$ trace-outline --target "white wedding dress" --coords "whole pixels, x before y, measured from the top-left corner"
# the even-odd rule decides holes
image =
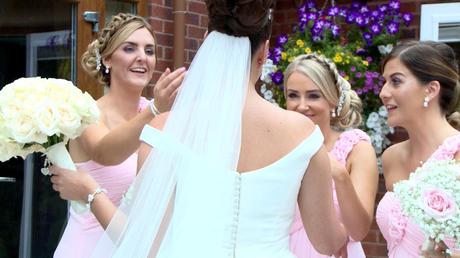
[[[130,191],[127,195],[132,197],[120,206],[97,245],[91,257],[136,258],[156,257],[167,258],[222,258],[226,257],[249,258],[293,258],[289,250],[289,231],[293,221],[300,184],[311,158],[322,145],[323,137],[318,128],[294,149],[276,162],[258,170],[241,173],[236,172],[241,149],[242,117],[251,71],[251,45],[248,37],[235,37],[212,30],[203,42],[189,69],[166,122],[161,132],[146,125],[141,139],[154,147],[143,163]]]
[[[317,151],[323,143],[323,137],[320,130],[317,126],[312,134],[305,139],[295,148],[279,160],[265,167],[252,171],[241,173],[234,171],[226,171],[226,175],[217,187],[225,190],[219,208],[225,209],[227,221],[223,221],[225,229],[223,236],[215,236],[220,240],[210,244],[206,250],[197,250],[193,248],[193,238],[194,232],[175,232],[175,223],[194,223],[195,216],[205,216],[207,210],[200,210],[200,200],[194,197],[189,199],[185,197],[180,201],[189,203],[184,210],[173,211],[191,215],[181,217],[181,221],[174,221],[174,213],[172,221],[157,257],[198,257],[205,258],[226,257],[249,258],[287,258],[295,257],[289,250],[289,233],[293,220],[301,181],[308,166],[310,159]],[[172,139],[163,136],[163,133],[147,125],[142,132],[141,139],[155,148],[159,148],[165,151],[169,150],[180,149]],[[176,234],[190,234],[190,246],[177,246],[173,239]],[[203,168],[205,161],[184,150],[181,154]],[[177,188],[183,187],[179,175]],[[196,230],[206,230],[197,225]],[[208,233],[213,234],[212,229]]]

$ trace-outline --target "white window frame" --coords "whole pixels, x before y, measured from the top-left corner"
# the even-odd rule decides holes
[[[421,6],[420,27],[420,40],[428,40],[439,41],[439,27],[440,23],[449,23],[460,22],[460,2],[456,2],[454,3],[430,4],[424,4]],[[460,34],[459,38],[455,40],[448,40],[451,42],[455,42],[460,41]]]

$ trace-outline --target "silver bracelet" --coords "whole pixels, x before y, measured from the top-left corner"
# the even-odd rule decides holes
[[[99,188],[96,188],[94,192],[92,194],[88,194],[88,199],[87,197],[88,204],[87,202],[86,206],[89,210],[91,208],[91,204],[94,200],[97,194],[103,193],[107,193],[107,190],[103,188],[97,187]]]
[[[149,105],[151,113],[155,116],[154,117],[160,114],[159,110],[157,108],[154,103],[154,100],[153,100],[151,101],[150,101]]]

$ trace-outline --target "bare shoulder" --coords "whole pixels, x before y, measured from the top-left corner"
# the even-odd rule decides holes
[[[407,146],[407,141],[403,141],[403,142],[395,144],[387,148],[382,155],[382,167],[386,186],[387,190],[392,191],[393,184],[400,179],[401,175],[400,176],[401,170],[402,160],[404,159]]]
[[[362,140],[360,141],[354,145],[349,156],[352,160],[356,158],[356,159],[361,161],[366,159],[371,158],[375,159],[376,157],[375,149],[373,147],[371,143],[367,141]]]
[[[307,137],[313,132],[315,128],[315,124],[307,117],[299,113],[292,111],[282,110],[284,119],[282,120],[284,121],[283,125],[284,129],[288,131],[288,133],[292,135],[296,135],[303,139]]]

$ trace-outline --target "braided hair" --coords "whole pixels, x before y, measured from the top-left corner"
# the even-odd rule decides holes
[[[344,130],[351,127],[355,127],[360,125],[362,121],[362,102],[354,90],[351,89],[350,83],[341,76],[338,70],[333,62],[324,56],[313,53],[306,55],[301,55],[295,58],[291,64],[286,68],[284,76],[286,82],[290,75],[295,72],[299,72],[308,77],[318,86],[328,102],[337,107],[335,109],[336,116],[331,118],[331,126],[334,126],[341,130]]]
[[[155,34],[150,24],[143,18],[139,16],[127,13],[120,13],[112,17],[112,18],[100,32],[95,40],[89,44],[87,49],[82,56],[81,64],[86,73],[97,80],[101,84],[110,86],[110,74],[105,72],[106,68],[102,62],[104,58],[108,57],[117,49],[119,45],[135,31],[142,28],[146,28],[152,35],[155,40]]]

